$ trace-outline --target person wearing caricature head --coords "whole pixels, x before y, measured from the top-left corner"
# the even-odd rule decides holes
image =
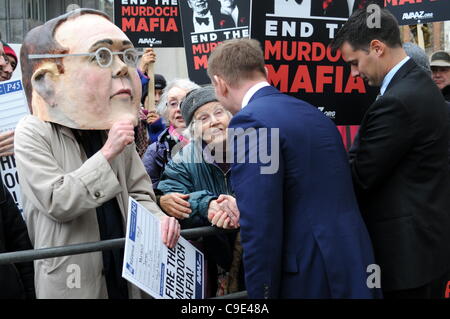
[[[137,123],[141,92],[140,80],[136,68],[138,54],[125,34],[103,12],[87,9],[79,9],[58,17],[30,31],[25,38],[21,52],[21,61],[24,87],[33,115],[24,117],[16,127],[15,146],[17,166],[22,189],[24,213],[31,240],[35,249],[76,244],[124,237],[129,197],[133,198],[161,220],[161,234],[163,243],[170,248],[175,246],[180,234],[179,223],[173,218],[167,216],[157,207],[150,180],[135,149],[134,140],[134,127]],[[123,280],[121,273],[123,258],[123,250],[97,252],[81,255],[60,257],[35,261],[36,298],[80,298],[95,299],[99,298],[122,299],[143,297],[143,293]],[[73,265],[77,266],[79,277],[75,284],[78,289],[70,289],[67,283]]]

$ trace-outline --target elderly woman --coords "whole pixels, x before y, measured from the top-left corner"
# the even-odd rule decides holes
[[[164,194],[178,193],[186,195],[192,213],[186,215],[181,211],[175,214],[167,214],[179,218],[181,227],[185,229],[213,224],[222,228],[239,228],[239,213],[230,183],[230,165],[226,163],[227,129],[232,116],[217,101],[213,87],[205,87],[190,92],[181,105],[183,117],[187,124],[191,139],[191,143],[185,147],[167,164],[157,189]],[[236,291],[237,274],[240,262],[240,253],[233,254],[234,245],[236,234],[204,238],[205,255],[211,264],[221,266],[215,269],[219,277],[218,289],[224,293]],[[224,276],[219,274],[235,271],[234,275]],[[231,271],[232,260],[234,259],[235,269]],[[180,210],[185,207],[180,204]]]
[[[157,110],[160,116],[162,116],[167,127],[161,134],[156,142],[152,143],[148,148],[143,158],[144,165],[152,181],[154,189],[158,185],[160,178],[168,161],[172,159],[172,149],[180,142],[188,144],[188,140],[182,136],[182,132],[186,129],[186,124],[181,114],[180,107],[181,102],[188,92],[200,87],[187,79],[175,79],[165,88],[159,104]]]

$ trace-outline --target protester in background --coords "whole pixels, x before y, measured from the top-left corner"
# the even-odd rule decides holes
[[[222,42],[212,53],[208,62],[208,74],[215,87],[216,95],[221,104],[235,115],[228,129],[234,129],[232,144],[234,153],[231,176],[232,183],[240,213],[240,219],[246,286],[250,298],[373,298],[379,296],[380,290],[367,287],[367,267],[375,262],[368,233],[360,214],[354,193],[345,150],[342,143],[342,139],[333,122],[315,107],[281,93],[268,83],[263,51],[258,41],[249,39],[241,39]]]
[[[169,83],[167,87],[164,89],[162,97],[157,109],[158,114],[163,118],[164,123],[167,127],[159,136],[157,141],[151,144],[148,148],[143,158],[143,162],[147,172],[152,180],[153,188],[156,189],[166,164],[173,158],[172,149],[180,142],[186,145],[188,141],[182,134],[186,127],[186,124],[182,116],[180,109],[181,102],[188,92],[199,87],[198,85],[187,79],[175,79]]]
[[[8,55],[6,54],[5,49],[9,51],[11,54],[12,49],[8,50],[7,48],[9,48],[5,42],[1,41],[0,45],[1,47],[1,55],[2,55],[0,59],[0,82],[6,81],[10,79],[14,70],[12,64],[10,63],[10,59]]]
[[[182,114],[190,132],[191,142],[185,147],[167,164],[157,189],[165,194],[177,193],[186,195],[184,199],[179,199],[166,213],[180,220],[182,229],[213,225],[226,229],[239,227],[239,213],[231,186],[230,178],[231,174],[230,164],[226,163],[227,145],[227,129],[232,116],[217,100],[213,87],[209,86],[191,91],[183,101],[181,106]],[[235,235],[222,235],[203,238],[205,257],[213,268],[209,267],[209,284],[214,287],[214,295],[220,295],[237,292],[239,285],[239,269],[241,256],[237,255],[233,256],[234,243],[237,239]],[[234,264],[238,266],[230,273],[233,258],[238,259]],[[217,286],[211,283],[217,281]]]
[[[438,51],[433,53],[431,57],[431,69],[433,74],[432,76],[433,80],[439,88],[444,96],[445,100],[450,102],[450,54],[445,51]]]
[[[159,136],[166,128],[162,117],[155,111],[147,111],[146,114],[147,116],[146,123],[147,121],[148,137],[150,144],[157,141]],[[159,74],[155,74],[155,104],[158,105],[161,99],[163,92],[167,85],[165,78]],[[148,96],[148,79],[147,82],[143,81],[142,105],[145,107]]]
[[[366,112],[359,133],[359,145],[351,150],[351,170],[360,208],[372,239],[376,262],[381,268],[381,287],[386,298],[443,298],[450,264],[450,251],[447,244],[450,240],[449,190],[448,141],[448,109],[442,96],[430,77],[407,56],[402,46],[398,23],[393,15],[386,9],[380,9],[381,28],[370,28],[366,23],[370,14],[364,10],[355,12],[337,34],[333,44],[334,49],[340,48],[345,61],[350,64],[352,75],[362,77],[369,85],[381,87],[379,96]]]
[[[21,62],[24,87],[33,115],[24,117],[19,123],[16,130],[16,159],[22,194],[24,213],[30,236],[35,248],[55,247],[124,237],[129,198],[134,198],[161,221],[161,241],[171,249],[175,246],[180,234],[179,222],[174,218],[166,216],[156,204],[150,180],[135,149],[134,132],[140,105],[141,87],[137,71],[138,54],[125,34],[102,12],[89,9],[79,9],[58,17],[30,31],[25,38],[21,52]],[[123,248],[94,253],[59,257],[35,261],[36,293],[38,298],[60,298],[95,299],[99,298],[122,299],[143,297],[142,292],[122,279]],[[75,264],[81,276],[77,279],[77,289],[71,289],[67,282],[68,271]]]
[[[2,41],[4,53],[5,53],[8,60],[9,66],[5,71],[0,71],[0,77],[3,81],[10,80],[17,66],[17,62],[18,62],[17,56],[14,50],[6,43]]]
[[[19,210],[16,205],[10,193],[4,186],[0,177],[0,254],[33,249],[28,234],[27,228]],[[0,299],[35,299],[34,275],[33,262],[0,265]]]
[[[9,131],[11,132],[6,132],[0,133],[0,157],[14,155],[14,131]],[[9,60],[9,56],[5,53],[3,44],[4,42],[0,40],[0,82],[7,80],[6,77],[11,67]]]

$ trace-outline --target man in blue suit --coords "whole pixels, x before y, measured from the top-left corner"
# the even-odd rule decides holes
[[[370,281],[371,271],[367,272],[368,266],[375,263],[370,239],[359,212],[353,189],[347,157],[339,134],[333,122],[314,107],[302,101],[283,94],[267,83],[263,53],[258,41],[247,39],[225,41],[210,55],[208,73],[215,87],[217,96],[222,105],[235,115],[229,126],[238,133],[249,132],[247,142],[240,136],[234,136],[234,144],[239,158],[232,164],[232,186],[235,192],[240,213],[241,237],[244,254],[244,265],[247,290],[250,298],[372,298],[380,296],[380,290],[372,287],[377,286],[376,280]],[[270,168],[264,166],[268,161],[265,155],[270,154],[271,159]],[[251,130],[257,133],[257,141],[252,140]]]

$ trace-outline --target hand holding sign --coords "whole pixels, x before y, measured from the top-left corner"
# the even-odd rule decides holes
[[[8,131],[10,132],[1,133],[0,136],[0,157],[5,156],[10,156],[14,154],[14,131]]]
[[[166,245],[170,249],[175,247],[178,241],[181,232],[179,223],[174,217],[164,216],[161,221],[161,228],[162,240],[165,246]]]
[[[144,54],[141,59],[140,65],[140,69],[143,73],[147,75],[149,79],[148,90],[148,97],[144,106],[148,111],[156,111],[155,103],[154,72],[154,64],[156,61],[156,54],[152,48],[147,48]]]

